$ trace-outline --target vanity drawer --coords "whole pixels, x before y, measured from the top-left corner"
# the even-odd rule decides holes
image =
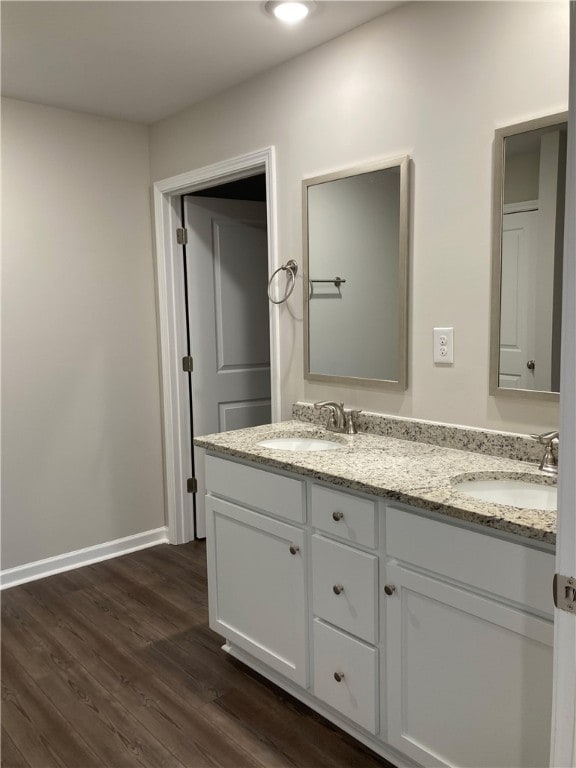
[[[553,614],[552,584],[555,562],[554,555],[528,546],[500,539],[489,533],[485,534],[391,507],[386,508],[386,549],[388,557],[422,568],[522,605],[545,614]]]
[[[376,521],[376,502],[314,484],[311,489],[311,500],[312,524],[315,528],[330,534],[347,540],[353,543],[373,548],[377,546]]]
[[[373,644],[377,641],[377,598],[378,560],[375,556],[314,534],[312,540],[313,610],[315,615]]]
[[[256,509],[268,512],[278,517],[301,523],[305,522],[305,515],[304,482],[277,474],[267,470],[262,470],[232,461],[207,455],[205,465],[206,488],[208,492]]]
[[[314,694],[330,706],[371,733],[377,733],[377,691],[378,681],[376,649],[337,630],[315,619],[313,628],[314,650]],[[334,675],[340,677],[339,682]]]

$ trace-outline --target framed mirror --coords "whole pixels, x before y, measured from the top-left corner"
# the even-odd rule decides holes
[[[510,395],[555,400],[559,397],[562,299],[562,278],[565,202],[567,123],[567,113],[561,113],[496,130],[494,143],[492,281],[490,395]]]
[[[407,277],[409,217],[409,157],[384,161],[303,180],[304,302],[305,379],[353,385],[358,384],[403,390],[407,381]]]

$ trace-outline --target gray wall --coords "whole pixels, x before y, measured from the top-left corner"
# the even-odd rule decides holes
[[[568,94],[568,3],[534,2],[419,2],[402,5],[382,17],[238,87],[151,127],[151,168],[154,181],[271,145],[276,146],[279,260],[302,259],[300,184],[305,179],[379,158],[387,159],[409,154],[413,159],[409,340],[409,390],[403,393],[313,383],[303,379],[302,310],[302,280],[287,306],[280,309],[283,412],[287,417],[293,400],[343,399],[347,405],[398,415],[521,432],[540,431],[558,425],[558,405],[490,397],[488,388],[492,174],[492,146],[495,128],[566,109]],[[455,365],[434,366],[432,351],[434,326],[455,328]]]
[[[7,568],[164,526],[159,388],[149,194],[148,135],[146,127],[10,100],[2,100],[3,250],[2,311],[2,569]]]

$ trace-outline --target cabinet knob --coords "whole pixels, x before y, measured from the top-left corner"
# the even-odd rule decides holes
[[[337,595],[341,594],[344,590],[344,586],[338,584],[333,586],[333,592]]]
[[[290,545],[289,550],[292,555],[295,555],[300,551],[300,547],[296,545]]]
[[[385,585],[384,590],[385,594],[389,596],[393,595],[396,590],[396,589],[395,585],[391,584],[387,585]]]
[[[343,672],[335,672],[333,676],[336,681],[336,682],[340,683],[344,678],[345,676]]]
[[[338,522],[342,520],[344,516],[343,512],[339,511],[335,511],[332,513],[332,517],[334,521]]]

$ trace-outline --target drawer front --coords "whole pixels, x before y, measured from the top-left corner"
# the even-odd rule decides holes
[[[313,611],[315,615],[371,643],[377,643],[377,595],[378,561],[376,556],[354,549],[346,545],[326,539],[316,534],[312,538]]]
[[[305,522],[304,483],[301,481],[213,456],[207,456],[205,467],[206,487],[208,492],[269,513],[288,520],[301,523]]]
[[[350,637],[330,627],[315,619],[313,632],[314,636],[314,692],[317,697],[354,722],[371,733],[377,733],[377,690],[378,678],[376,649]],[[339,682],[334,675],[340,677]]]
[[[312,517],[312,523],[315,528],[330,534],[347,540],[353,543],[373,548],[377,546],[376,521],[376,502],[353,496],[349,494],[317,485],[313,485],[311,491]]]
[[[533,548],[448,524],[389,506],[386,511],[386,548],[388,557],[417,566],[520,604],[546,614],[553,614],[552,585],[555,561],[553,554],[540,551]]]

